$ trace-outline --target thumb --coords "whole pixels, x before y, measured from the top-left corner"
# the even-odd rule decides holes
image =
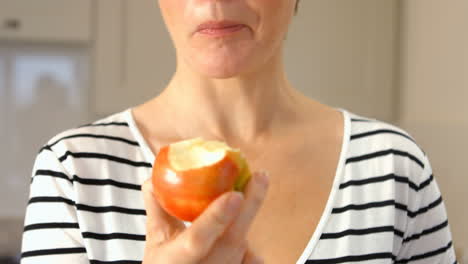
[[[146,240],[148,245],[157,246],[171,239],[177,234],[181,232],[186,228],[182,221],[170,215],[160,206],[158,202],[155,198],[154,193],[151,177],[145,181],[142,186],[142,190],[144,197],[144,201],[146,212]]]

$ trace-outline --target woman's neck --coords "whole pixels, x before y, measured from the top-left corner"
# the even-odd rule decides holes
[[[287,79],[281,63],[266,68],[261,72],[240,77],[225,79],[210,79],[196,74],[186,68],[180,67],[165,90],[153,100],[155,105],[159,105],[159,109],[163,109],[165,117],[169,118],[173,128],[173,133],[177,134],[179,138],[186,139],[200,136],[206,139],[213,139],[225,141],[234,146],[247,146],[253,143],[258,144],[274,137],[274,133],[288,121],[294,120],[300,112],[305,103],[305,96],[291,86]]]

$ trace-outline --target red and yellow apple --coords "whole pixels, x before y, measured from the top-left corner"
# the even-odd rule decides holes
[[[192,139],[176,142],[161,148],[155,160],[152,173],[152,181],[155,197],[163,209],[171,215],[183,221],[193,222],[208,206],[211,202],[224,193],[230,191],[238,191],[243,192],[248,181],[251,177],[251,173],[244,155],[237,149],[229,147],[225,142],[204,140],[201,136]]]

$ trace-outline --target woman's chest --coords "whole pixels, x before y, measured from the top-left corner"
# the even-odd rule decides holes
[[[336,171],[337,159],[311,153],[308,154],[309,159],[292,161],[286,159],[281,163],[277,163],[273,166],[262,166],[271,173],[271,183],[267,196],[252,225],[248,237],[249,244],[255,252],[263,257],[267,264],[296,263],[308,245],[322,216],[328,200]]]

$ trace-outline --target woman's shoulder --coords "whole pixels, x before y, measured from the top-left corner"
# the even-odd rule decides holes
[[[46,149],[57,151],[63,151],[63,148],[69,148],[78,147],[91,142],[95,143],[102,140],[107,140],[108,142],[127,141],[125,138],[131,136],[128,122],[126,117],[128,109],[125,111],[114,113],[107,116],[85,124],[63,130],[49,138],[41,149],[41,150]]]
[[[374,118],[347,111],[349,123],[349,140],[348,153],[346,163],[357,169],[365,167],[367,169],[370,167],[377,169],[378,167],[391,168],[395,177],[401,177],[408,178],[408,182],[413,182],[418,185],[425,181],[428,176],[431,172],[431,166],[427,155],[422,146],[412,134],[405,129],[395,124]]]
[[[416,259],[428,263],[455,263],[455,258],[444,203],[427,155],[414,137],[398,125],[346,111],[347,117],[347,134],[349,138],[344,167],[333,202],[331,217],[326,227],[326,232],[321,241],[323,245],[336,247],[341,243],[355,255],[369,256],[370,249],[376,252],[389,252],[386,257],[400,263],[406,263]],[[322,251],[321,259],[337,259],[336,251]]]
[[[105,162],[107,168],[116,167],[120,167],[121,164],[136,167],[151,167],[151,164],[145,161],[140,149],[140,145],[136,139],[131,127],[129,116],[129,109],[115,113],[99,119],[93,122],[64,130],[51,137],[39,150],[39,154],[46,152],[52,152],[66,168],[73,172],[78,168],[85,168],[89,166],[96,168],[98,161],[100,169]]]

